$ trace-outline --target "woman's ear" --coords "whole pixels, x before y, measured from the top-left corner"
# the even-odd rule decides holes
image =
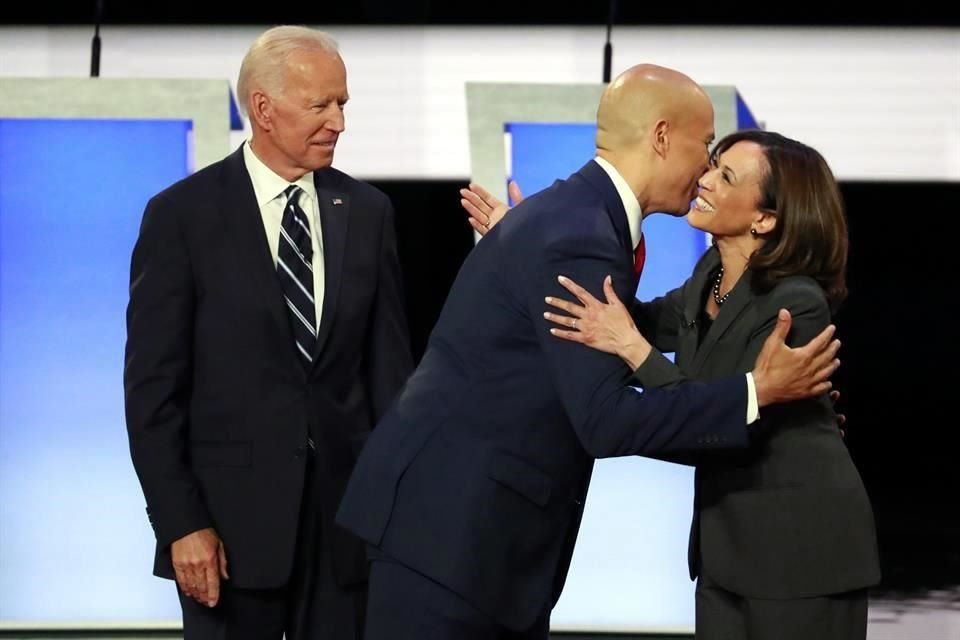
[[[777,225],[777,217],[773,212],[765,210],[761,210],[758,214],[751,226],[751,235],[756,236],[761,236],[766,235],[774,231]]]

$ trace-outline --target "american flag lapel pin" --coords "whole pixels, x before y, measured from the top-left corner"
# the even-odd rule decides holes
[[[342,199],[340,198],[333,198],[332,200],[332,204],[335,205],[342,205],[343,203]]]

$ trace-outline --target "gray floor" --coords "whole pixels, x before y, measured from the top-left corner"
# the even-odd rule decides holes
[[[871,600],[868,625],[868,640],[960,640],[960,587],[954,590],[927,593],[906,597],[894,597],[874,596]],[[68,638],[72,640],[182,640],[181,634],[161,631],[144,632],[128,631],[95,632],[87,631],[0,631],[0,640],[62,640]],[[665,640],[677,640],[693,637],[681,635],[670,636],[603,634],[593,635],[578,633],[574,634],[558,634],[554,636],[557,640]]]

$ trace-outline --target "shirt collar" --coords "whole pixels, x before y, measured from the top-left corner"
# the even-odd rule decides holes
[[[248,139],[243,146],[244,161],[253,186],[258,206],[262,207],[282,194],[291,184],[272,170],[255,155]],[[293,183],[299,187],[311,198],[316,201],[316,191],[313,179],[313,172],[309,172]]]
[[[642,221],[642,209],[634,193],[617,169],[609,161],[597,155],[594,160],[610,177],[622,201],[627,217],[628,225],[631,237],[632,247],[636,248],[640,241],[642,233],[641,227]]]

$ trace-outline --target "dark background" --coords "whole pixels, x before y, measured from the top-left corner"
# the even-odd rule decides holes
[[[850,298],[837,316],[843,364],[834,381],[842,396],[838,408],[848,416],[847,442],[872,498],[878,526],[884,578],[879,591],[897,595],[960,584],[960,514],[954,440],[960,389],[953,380],[957,357],[954,300],[958,288],[955,256],[960,249],[960,183],[888,182],[845,182],[841,184],[848,210],[851,244],[849,271]],[[264,25],[298,23],[325,27],[339,25],[594,25],[602,31],[608,17],[608,3],[487,0],[472,2],[357,0],[350,2],[223,3],[180,0],[141,2],[104,0],[104,25]],[[394,200],[414,348],[419,356],[461,261],[472,245],[472,235],[459,206],[458,190],[469,178],[458,181],[375,181]],[[958,27],[960,17],[946,17],[949,2],[936,9],[931,1],[855,7],[850,1],[714,2],[619,2],[615,23],[635,25],[837,27]],[[0,16],[2,24],[92,24],[96,2],[88,1],[4,3]],[[923,33],[909,35],[923,46]]]
[[[606,25],[610,11],[610,1],[524,0],[378,0],[258,2],[216,2],[205,0],[102,0],[104,21],[111,24],[250,24],[263,25],[289,23],[321,25]],[[948,17],[950,1],[918,0],[907,3],[871,3],[855,5],[851,0],[756,0],[666,1],[619,0],[616,4],[616,23],[638,25],[723,25],[856,26],[958,26],[960,18]],[[93,23],[96,0],[55,0],[51,2],[27,2],[11,0],[0,11],[0,20],[6,23],[57,24]]]

